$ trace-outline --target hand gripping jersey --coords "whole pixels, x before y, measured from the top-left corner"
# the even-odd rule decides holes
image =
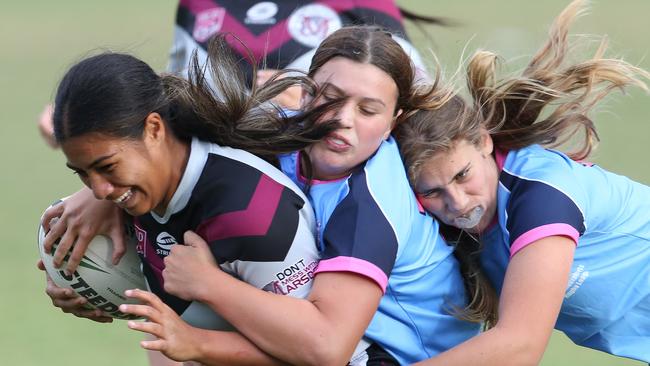
[[[316,212],[319,242],[323,255],[316,272],[343,271],[356,273],[372,280],[384,291],[379,307],[364,336],[380,345],[402,364],[409,364],[432,357],[478,334],[479,325],[458,320],[449,313],[454,306],[462,308],[467,304],[464,287],[453,249],[438,235],[438,223],[421,209],[408,183],[395,141],[391,138],[383,142],[376,154],[349,177],[332,181],[313,181],[309,191],[309,197]],[[305,181],[299,173],[297,153],[280,157],[282,170],[301,186],[305,187]],[[341,299],[341,301],[354,301],[354,299]]]
[[[502,168],[499,179],[498,195],[498,225],[481,238],[485,246],[482,259],[486,273],[500,291],[509,258],[524,247],[541,238],[557,235],[572,238],[577,244],[570,276],[556,328],[566,333],[575,343],[617,355],[650,362],[650,188],[592,165],[575,162],[562,153],[534,145],[523,149],[509,152],[505,159],[497,154],[497,161]]]
[[[417,68],[423,71],[425,68],[418,52],[406,38],[399,10],[393,1],[381,0],[325,0],[321,1],[285,0],[254,2],[235,0],[181,0],[177,10],[175,30],[168,71],[185,74],[193,51],[197,50],[199,58],[202,62],[207,58],[206,49],[209,39],[217,33],[232,33],[238,37],[252,53],[258,62],[260,68],[283,69],[287,68],[307,71],[316,48],[328,35],[345,25],[375,24],[385,28],[395,34],[394,38],[411,57]],[[248,61],[248,53],[237,41],[229,38],[229,42],[238,55]],[[249,66],[246,71],[251,81],[251,70]]]
[[[313,210],[303,193],[281,172],[266,162],[247,152],[192,139],[190,156],[181,180],[164,215],[159,216],[152,212],[134,219],[138,242],[138,251],[143,262],[143,270],[150,289],[189,323],[198,327],[212,329],[224,329],[228,326],[217,316],[200,303],[186,301],[164,292],[162,273],[164,266],[163,260],[173,246],[183,239],[184,231],[191,230],[197,232],[209,245],[219,266],[228,273],[258,288],[275,293],[297,297],[306,297],[311,287],[313,272],[318,261],[318,254],[315,242],[315,221]]]

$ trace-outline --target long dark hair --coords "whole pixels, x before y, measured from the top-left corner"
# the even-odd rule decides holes
[[[171,75],[158,75],[144,62],[132,56],[118,53],[105,53],[85,59],[73,66],[65,75],[58,87],[53,118],[55,137],[60,144],[69,138],[95,132],[117,137],[130,138],[142,138],[145,117],[154,112],[159,113],[176,137],[187,142],[194,136],[218,144],[246,150],[272,161],[276,155],[301,149],[317,141],[336,128],[335,120],[316,123],[332,105],[328,104],[314,108],[306,108],[304,113],[288,116],[269,101],[290,86],[299,85],[312,94],[317,92],[315,84],[305,76],[278,77],[260,87],[247,88],[244,75],[225,40],[228,35],[220,35],[211,40],[208,47],[208,65],[201,67],[195,54],[191,63],[189,80]],[[213,87],[209,82],[212,78]]]

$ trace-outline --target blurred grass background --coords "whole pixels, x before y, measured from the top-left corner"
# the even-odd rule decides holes
[[[97,324],[62,313],[53,307],[44,293],[44,277],[35,267],[37,256],[35,240],[37,223],[42,210],[56,198],[66,195],[80,187],[80,181],[65,168],[62,154],[45,146],[36,129],[37,118],[44,105],[51,101],[56,84],[68,67],[94,50],[107,49],[129,52],[145,60],[158,70],[164,69],[171,40],[176,0],[140,0],[86,1],[62,0],[51,2],[38,0],[27,2],[2,2],[0,14],[0,153],[3,171],[0,175],[0,227],[5,236],[0,264],[0,365],[146,365],[145,355],[138,345],[141,335],[128,330],[123,322],[106,325]],[[410,35],[425,56],[433,50],[447,71],[454,71],[466,46],[466,56],[479,47],[495,51],[507,59],[518,57],[523,63],[545,39],[548,25],[569,1],[530,1],[498,0],[477,2],[464,0],[450,1],[401,0],[399,5],[419,13],[450,18],[458,24],[452,27],[426,27],[432,41],[411,25],[407,25]],[[592,160],[611,170],[650,185],[650,171],[646,162],[649,150],[650,126],[645,117],[650,110],[648,95],[632,89],[627,96],[610,97],[595,117],[602,141]],[[609,36],[612,54],[620,56],[650,70],[647,15],[650,11],[650,2],[643,0],[617,2],[600,0],[593,3],[589,14],[578,21],[572,32]],[[642,364],[576,346],[559,333],[553,337],[541,365],[637,365]]]

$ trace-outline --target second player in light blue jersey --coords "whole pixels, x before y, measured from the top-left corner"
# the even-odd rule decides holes
[[[551,30],[549,41],[534,57],[521,76],[499,80],[494,74],[496,55],[478,51],[470,60],[467,73],[472,103],[467,103],[457,96],[439,110],[420,112],[397,128],[397,135],[412,184],[422,204],[448,227],[452,239],[462,246],[480,246],[483,267],[500,294],[499,319],[495,327],[425,363],[429,365],[518,365],[539,363],[553,328],[564,331],[575,343],[617,355],[650,363],[650,187],[580,161],[587,157],[596,138],[595,127],[587,113],[612,89],[633,85],[646,86],[641,80],[650,74],[621,60],[603,58],[604,43],[593,58],[579,63],[568,63],[565,58],[570,49],[567,41],[568,25],[579,12],[583,1],[573,1],[557,19]],[[566,140],[576,130],[586,138],[578,143],[578,150],[568,155],[551,149]]]

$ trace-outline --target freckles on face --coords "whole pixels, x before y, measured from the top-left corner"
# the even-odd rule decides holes
[[[325,101],[347,96],[345,103],[335,114],[342,127],[323,140],[310,147],[307,151],[312,162],[315,179],[335,179],[349,175],[353,169],[373,155],[383,140],[387,138],[391,130],[398,95],[396,84],[390,76],[374,65],[356,62],[342,57],[336,57],[325,63],[314,75],[315,80],[323,90],[321,98]]]

